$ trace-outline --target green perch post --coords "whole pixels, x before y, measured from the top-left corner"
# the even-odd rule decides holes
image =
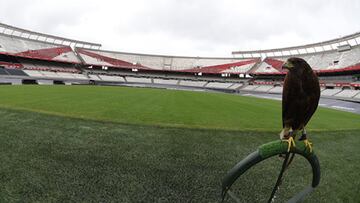
[[[245,158],[237,164],[227,173],[222,182],[222,199],[224,200],[225,197],[233,183],[244,173],[253,166],[260,162],[265,160],[270,157],[282,154],[286,154],[288,149],[288,143],[281,140],[277,140],[265,144],[260,146],[256,151],[250,154]],[[303,141],[295,141],[295,147],[290,148],[290,152],[298,154],[302,156],[307,159],[311,166],[313,175],[312,184],[297,194],[287,202],[297,202],[304,199],[306,195],[313,191],[314,188],[317,187],[320,181],[320,167],[318,159],[314,152],[309,150],[305,145]]]

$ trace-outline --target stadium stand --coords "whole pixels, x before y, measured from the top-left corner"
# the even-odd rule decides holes
[[[104,81],[113,82],[125,82],[125,79],[123,77],[117,76],[102,75],[98,75],[99,78]]]
[[[342,90],[342,91],[335,95],[333,96],[338,97],[351,98],[355,96],[359,93],[360,93],[360,91],[358,90]]]
[[[207,82],[205,81],[193,81],[185,80],[181,80],[179,83],[179,85],[183,86],[198,87],[204,87]]]
[[[260,66],[252,71],[253,74],[284,74],[281,69],[281,64],[288,58],[296,56],[304,58],[318,73],[329,73],[359,70],[360,56],[360,44],[358,43],[360,38],[360,32],[330,40],[311,44],[289,47],[264,50],[244,51],[235,51],[231,53],[237,57],[243,58],[259,56],[266,58]]]
[[[149,78],[132,77],[127,76],[129,77],[125,77],[127,82],[134,83],[152,83],[151,79]]]
[[[254,89],[254,91],[259,92],[268,92],[271,88],[272,90],[273,86],[265,85],[260,85],[258,88]]]
[[[8,78],[4,78],[0,77],[0,84],[7,84],[16,85],[20,85],[22,84],[22,80],[20,79]]]
[[[40,71],[32,70],[24,70],[25,73],[31,77],[37,78],[40,77],[44,77],[44,76]]]
[[[343,90],[340,89],[326,89],[321,92],[321,96],[333,96]]]
[[[168,79],[155,79],[152,81],[156,84],[172,85],[177,85],[179,81],[178,80]]]
[[[273,88],[268,91],[268,93],[279,94],[283,93],[282,92],[283,87],[279,86],[277,86]]]
[[[8,75],[8,74],[5,70],[4,68],[0,68],[0,75]]]
[[[228,89],[235,90],[236,90],[242,87],[244,84],[240,83],[232,83],[234,84],[229,87],[228,88]]]
[[[28,70],[24,70],[22,71],[28,75],[28,76],[36,78],[40,78],[55,79],[65,79],[69,80],[73,79],[80,80],[89,80],[89,78],[82,74],[72,73],[66,72],[62,72],[46,71]]]
[[[241,59],[241,60],[234,58],[211,58],[189,57],[170,56],[154,55],[150,55],[130,53],[96,50],[77,48],[76,51],[85,63],[86,65],[95,66],[104,66],[116,68],[144,69],[168,71],[190,72],[215,74],[224,73],[232,73],[234,74],[245,73],[249,70],[256,64],[260,62],[260,58],[250,59]]]
[[[12,56],[11,56],[0,54],[0,66],[2,66],[8,68],[22,68],[22,64],[20,63],[19,62],[16,57]]]
[[[249,91],[253,91],[257,88],[261,86],[255,85],[249,85],[244,87],[243,86],[242,90]]]
[[[233,83],[227,83],[213,82],[209,82],[205,87],[209,88],[222,89],[226,89],[233,85]]]
[[[75,63],[79,63],[81,62],[77,57],[73,51],[70,46],[58,46],[50,43],[42,42],[34,40],[26,39],[14,36],[10,36],[0,33],[0,53],[11,56],[17,56],[27,58],[46,60],[66,62]]]
[[[19,59],[19,61],[22,65],[24,70],[34,70],[45,71],[64,72],[75,73],[79,73],[80,71],[76,69],[74,64],[67,63],[63,63],[53,62],[50,63],[46,61],[33,60],[25,59]]]
[[[353,97],[356,99],[360,99],[360,91],[358,94]]]
[[[71,74],[77,79],[84,80],[89,80],[89,78],[83,74],[78,73],[80,74],[75,73]]]
[[[102,81],[102,79],[98,76],[100,75],[91,74],[86,75],[88,76],[90,80],[97,81]]]
[[[65,78],[72,79],[76,78],[74,74],[70,73],[62,72],[56,72],[56,77],[62,78],[67,79]]]
[[[0,23],[0,29],[5,27],[5,31],[0,34],[0,83],[18,84],[22,82],[29,84],[69,84],[73,83],[90,84],[108,84],[118,83],[122,85],[129,83],[133,85],[154,86],[181,86],[210,89],[219,91],[230,90],[234,92],[245,91],[278,94],[282,93],[282,82],[286,73],[281,68],[284,61],[293,56],[302,57],[310,64],[319,76],[322,96],[341,99],[348,98],[352,100],[360,101],[360,44],[358,44],[360,37],[360,32],[332,40],[311,44],[277,49],[233,52],[233,57],[226,58],[216,57],[194,57],[159,55],[119,52],[100,50],[101,45],[97,44],[73,40],[29,31]]]
[[[52,78],[58,78],[59,76],[56,72],[46,71],[41,71],[41,72],[45,77]]]
[[[182,71],[188,72],[192,72],[211,73],[228,73],[239,74],[248,72],[256,63],[261,62],[257,59],[252,59],[250,60],[244,60],[239,62],[224,64],[209,66],[198,67],[190,69],[186,69]]]
[[[347,71],[360,70],[360,46],[356,46],[349,50],[340,52],[336,50],[328,52],[317,53],[302,55],[292,55],[297,56],[305,59],[313,69],[317,72],[321,73],[338,72]],[[269,57],[265,58],[261,65],[257,69],[253,71],[253,74],[283,74],[287,73],[283,71],[281,69],[282,64],[290,57]]]
[[[4,69],[9,75],[16,76],[28,76],[24,71],[17,69]]]
[[[282,63],[283,65],[283,61],[267,58],[266,57],[264,61],[262,61],[262,62],[258,68],[252,71],[254,72],[251,73],[258,74],[275,74],[282,73],[281,68]]]
[[[242,83],[234,82],[231,86],[227,87],[229,88],[227,89],[236,90],[240,88],[245,84]]]
[[[8,68],[0,67],[0,75],[13,76],[28,76],[25,72],[19,69],[12,69]]]
[[[55,83],[51,80],[37,80],[38,84],[41,85],[52,85]]]

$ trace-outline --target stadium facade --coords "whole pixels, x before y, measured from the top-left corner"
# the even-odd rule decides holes
[[[282,88],[282,82],[286,73],[280,67],[286,59],[293,56],[302,57],[312,66],[320,78],[322,97],[328,97],[356,101],[360,101],[360,33],[358,33],[327,41],[299,46],[265,50],[243,51],[236,51],[232,52],[233,57],[192,57],[130,53],[102,50],[100,44],[68,39],[56,36],[31,31],[0,23],[0,84],[88,84],[111,85],[142,86],[217,90],[231,92],[259,92],[273,94],[281,94]]]

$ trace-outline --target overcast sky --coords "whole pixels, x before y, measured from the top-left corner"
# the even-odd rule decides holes
[[[234,0],[96,0],[0,0],[0,22],[40,32],[86,41],[100,43],[104,46],[101,49],[119,51],[158,54],[201,56],[231,56],[231,51],[273,48],[317,42],[330,39],[360,31],[360,0],[250,0],[246,1]]]

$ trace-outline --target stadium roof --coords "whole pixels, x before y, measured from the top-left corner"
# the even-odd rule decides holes
[[[101,46],[101,44],[94,43],[70,39],[42,33],[32,31],[21,28],[16,27],[2,23],[0,23],[0,33],[7,35],[33,40],[54,44],[68,46],[81,47],[86,48],[99,49]]]
[[[322,52],[326,51],[337,50],[347,46],[356,46],[360,45],[360,32],[356,32],[356,33],[348,35],[338,38],[320,42],[316,43],[308,44],[304,45],[287,47],[281,48],[269,49],[261,50],[239,51],[233,51],[232,54],[238,57],[242,58],[270,56],[286,56],[304,54]]]

